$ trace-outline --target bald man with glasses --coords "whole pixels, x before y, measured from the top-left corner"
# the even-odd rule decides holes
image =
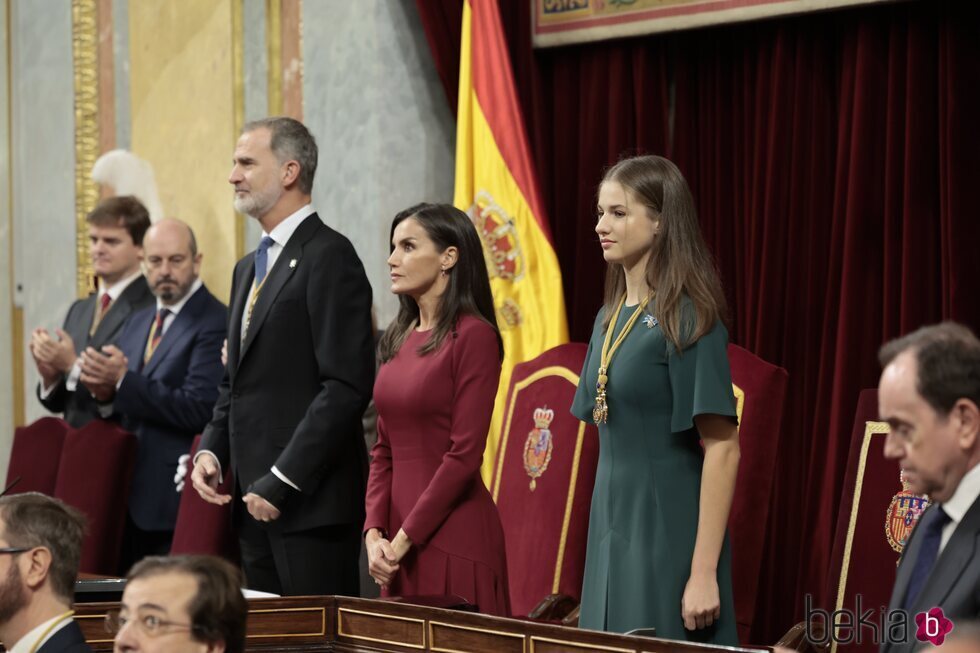
[[[84,528],[84,518],[79,512],[56,499],[37,493],[25,493],[0,497],[0,640],[9,653],[86,653],[91,651],[72,615],[74,585],[78,571]]]

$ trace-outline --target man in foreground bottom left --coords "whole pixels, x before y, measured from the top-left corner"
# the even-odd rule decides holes
[[[79,512],[56,499],[34,492],[0,497],[0,640],[10,653],[85,653],[91,651],[72,615],[74,587],[79,567],[85,520]]]

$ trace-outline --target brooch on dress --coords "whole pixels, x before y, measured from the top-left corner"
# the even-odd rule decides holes
[[[659,325],[659,322],[656,317],[648,313],[647,312],[642,319],[643,324],[649,329]]]

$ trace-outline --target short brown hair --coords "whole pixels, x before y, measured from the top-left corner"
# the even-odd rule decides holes
[[[141,246],[146,232],[151,225],[149,214],[144,205],[135,196],[114,196],[101,201],[87,216],[86,222],[91,225],[107,227],[124,227],[131,237],[135,245]]]
[[[959,399],[966,397],[980,407],[980,341],[966,326],[953,322],[944,322],[939,324],[927,326],[887,343],[880,349],[879,358],[882,367],[886,367],[900,354],[910,350],[914,355],[917,363],[916,390],[940,415],[948,415]]]
[[[188,608],[191,624],[191,633],[199,641],[210,643],[223,641],[227,653],[242,653],[245,649],[247,605],[241,590],[242,582],[240,570],[221,558],[205,555],[186,555],[188,556],[147,557],[132,567],[127,577],[127,582],[168,573],[184,573],[196,579],[197,591]]]
[[[11,547],[46,547],[51,553],[52,559],[49,574],[52,590],[70,604],[73,600],[75,583],[78,573],[86,518],[77,510],[57,499],[35,492],[30,492],[0,497],[0,516],[5,526],[3,534]]]

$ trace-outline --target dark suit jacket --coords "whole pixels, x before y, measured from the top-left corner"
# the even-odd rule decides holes
[[[63,328],[73,339],[77,355],[89,346],[98,349],[107,344],[114,344],[127,319],[133,312],[154,304],[156,299],[151,292],[144,277],[140,276],[132,282],[112,304],[91,338],[89,333],[95,313],[98,298],[97,293],[73,303],[65,319]],[[45,399],[41,399],[41,385],[37,389],[37,395],[42,404],[51,412],[64,414],[64,418],[71,426],[78,428],[99,417],[95,400],[85,386],[80,382],[74,392],[67,391],[64,377]]]
[[[941,607],[945,615],[955,625],[966,620],[976,620],[980,615],[980,498],[978,498],[963,517],[936,562],[908,615],[909,629],[908,641],[904,644],[883,642],[880,648],[881,653],[906,653],[930,644],[916,640],[915,615],[937,606]],[[889,607],[889,611],[901,609],[914,565],[918,555],[922,539],[918,526],[910,536],[901,558]],[[921,525],[926,513],[936,508],[930,507],[919,520]]]
[[[144,367],[143,358],[151,326],[156,318],[156,305],[134,313],[118,339],[118,345],[128,358],[129,368],[113,400],[113,409],[125,428],[138,437],[137,459],[129,501],[129,512],[137,526],[145,530],[173,530],[180,498],[173,483],[178,457],[189,452],[194,437],[204,429],[211,417],[224,369],[220,359],[221,345],[226,333],[227,308],[202,285],[187,301],[163,335],[154,354]]]
[[[254,256],[249,254],[237,263],[234,274],[228,336],[228,365],[212,420],[204,433],[200,449],[213,451],[225,471],[229,463],[235,471],[239,492],[254,491],[283,512],[268,528],[283,531],[304,530],[324,525],[360,523],[364,517],[366,453],[360,419],[371,395],[374,372],[374,352],[370,315],[371,289],[352,243],[312,215],[298,226],[268,274],[258,298],[244,343],[240,337],[242,315],[254,277]],[[302,490],[298,493],[270,472],[273,465]]]
[[[92,650],[86,642],[77,622],[73,621],[53,635],[44,645],[39,648],[37,653],[90,653]]]

